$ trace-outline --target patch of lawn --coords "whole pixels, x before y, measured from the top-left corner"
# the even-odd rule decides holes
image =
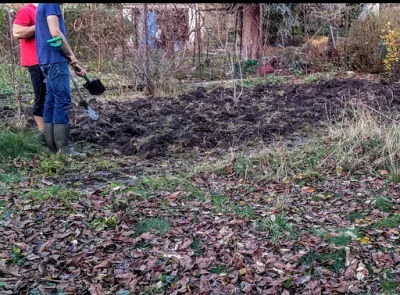
[[[44,202],[52,198],[62,203],[67,207],[70,208],[70,203],[75,201],[84,196],[83,193],[73,189],[68,188],[64,188],[60,186],[51,186],[43,189],[34,189],[22,196],[25,198],[30,199],[36,202]]]
[[[3,162],[3,163],[11,161],[11,160],[19,157],[29,159],[34,154],[38,154],[43,151],[40,141],[36,132],[27,132],[15,133],[8,130],[4,130],[0,130],[0,163]]]
[[[173,192],[175,192],[177,187],[179,186],[186,192],[190,193],[192,197],[202,200],[205,198],[205,193],[195,186],[192,182],[187,179],[185,175],[181,175],[177,176],[153,176],[145,177],[141,178],[138,182],[125,189],[128,190],[133,191],[140,195],[144,197],[148,197],[152,196],[156,192],[162,190]]]
[[[228,199],[227,197],[222,195],[216,194],[212,194],[212,199],[213,211],[217,213],[218,214],[222,214],[226,212],[228,207],[227,205]]]
[[[247,172],[251,164],[250,159],[244,155],[242,154],[237,154],[235,158],[234,165],[236,176],[236,177],[241,178],[246,178],[247,174]]]
[[[389,216],[380,220],[376,223],[375,224],[376,227],[385,228],[395,228],[399,227],[400,223],[400,215],[392,215],[390,216]]]
[[[387,199],[382,197],[379,197],[375,199],[375,208],[376,208],[381,211],[386,212],[386,213],[391,211],[393,208],[394,204]]]
[[[341,269],[345,269],[346,255],[345,250],[337,250],[333,252],[321,253],[316,253],[314,250],[308,253],[299,258],[297,262],[301,264],[307,265],[311,267],[309,271],[310,274],[313,274],[313,270],[314,264],[317,260],[321,263],[327,268],[338,274]]]
[[[57,175],[58,174],[65,168],[66,158],[63,154],[52,154],[50,157],[45,159],[41,161],[39,171],[49,176]]]
[[[364,212],[360,210],[361,211],[353,211],[349,213],[349,219],[351,223],[352,221],[352,223],[356,221],[356,219],[363,219],[365,216]]]
[[[236,215],[242,216],[248,219],[252,219],[254,216],[254,210],[252,206],[248,205],[237,205],[234,207],[234,211]]]
[[[332,237],[329,239],[329,243],[333,244],[337,246],[346,246],[351,243],[352,239],[350,236],[342,235],[341,235],[337,237]]]
[[[332,253],[324,253],[318,254],[318,258],[316,258],[325,264],[327,264],[326,267],[331,270],[338,274],[341,269],[345,269],[346,255],[346,254],[345,250],[338,250]]]
[[[199,257],[200,256],[204,253],[203,252],[201,245],[201,239],[197,237],[193,239],[193,242],[191,246],[194,251],[195,255]]]
[[[5,172],[0,174],[0,184],[3,183],[7,186],[9,186],[13,184],[17,184],[21,182],[22,178],[20,174],[17,172],[15,168],[9,167],[4,169],[5,171]],[[1,185],[0,187],[0,193],[2,190]],[[4,189],[6,193],[7,190],[8,189]],[[2,169],[1,166],[3,165],[0,165],[0,169]]]
[[[391,269],[388,269],[383,272],[382,278],[380,282],[382,289],[385,293],[386,294],[399,294],[394,292],[400,284],[395,280],[395,277]]]
[[[288,221],[284,213],[282,213],[278,215],[277,216],[273,215],[265,219],[258,222],[258,224],[262,230],[268,232],[268,233],[271,238],[273,243],[274,243],[279,239],[286,239],[291,236],[292,228],[293,228],[292,224]]]
[[[25,264],[26,260],[26,256],[22,254],[22,250],[19,248],[15,246],[12,249],[10,256],[10,257],[7,262],[10,264],[13,264],[21,266],[21,265]]]
[[[137,225],[136,234],[139,236],[144,233],[149,233],[153,231],[153,230],[157,232],[161,236],[165,234],[170,230],[170,226],[168,221],[166,218],[162,217],[155,217],[157,218],[153,218],[145,220],[141,222]]]
[[[118,220],[117,217],[113,216],[107,217],[101,217],[103,216],[96,218],[91,222],[92,227],[97,231],[100,231],[106,228],[110,229],[114,229],[117,224],[118,224]]]
[[[227,268],[226,266],[222,264],[223,265],[218,265],[212,266],[210,272],[211,270],[211,273],[215,274],[219,274],[226,273],[227,272]]]

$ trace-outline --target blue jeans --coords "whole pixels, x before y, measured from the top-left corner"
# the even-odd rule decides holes
[[[70,70],[67,62],[61,62],[52,64],[42,65],[40,67],[46,79],[46,94],[43,115],[44,123],[63,124],[69,124],[69,112],[72,104],[71,100],[70,81]]]

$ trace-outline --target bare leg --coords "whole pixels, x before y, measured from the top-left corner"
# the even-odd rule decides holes
[[[43,133],[44,131],[44,122],[43,117],[35,116],[34,117],[35,121],[38,127],[39,131]]]

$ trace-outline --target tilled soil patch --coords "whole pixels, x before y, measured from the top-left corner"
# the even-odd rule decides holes
[[[167,97],[149,97],[129,102],[123,101],[102,102],[93,100],[91,104],[100,115],[99,121],[93,121],[79,108],[74,107],[70,118],[72,123],[71,140],[75,142],[80,141],[92,143],[107,148],[117,149],[121,155],[133,155],[138,154],[147,158],[158,156],[164,156],[169,152],[180,152],[192,149],[207,151],[216,147],[226,148],[239,145],[244,142],[260,140],[267,144],[277,135],[284,136],[299,130],[307,130],[306,125],[315,126],[324,121],[336,118],[342,114],[347,102],[351,100],[358,100],[383,112],[399,109],[399,100],[400,86],[396,84],[380,83],[355,79],[337,80],[336,79],[316,84],[309,84],[282,86],[259,85],[252,89],[244,88],[243,92],[235,105],[233,89],[218,88],[208,93],[205,88],[200,87],[194,92],[182,95],[177,98]],[[0,118],[12,116],[14,112],[9,110],[1,112]]]
[[[258,86],[253,89],[245,89],[235,106],[233,89],[218,88],[208,93],[200,86],[195,92],[186,94],[174,99],[170,97],[150,97],[131,102],[93,102],[93,107],[102,115],[99,121],[91,121],[88,116],[74,117],[74,129],[71,136],[73,141],[85,141],[107,147],[114,148],[126,155],[141,154],[148,158],[165,155],[167,151],[181,151],[190,148],[205,150],[217,147],[226,147],[250,140],[270,141],[275,135],[283,135],[297,131],[308,124],[315,125],[324,120],[340,115],[347,101],[354,98],[381,110],[398,109],[400,88],[397,84],[377,83],[355,80],[331,80],[318,84],[283,86]]]

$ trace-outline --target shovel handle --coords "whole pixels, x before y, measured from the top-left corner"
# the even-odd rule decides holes
[[[67,58],[68,61],[71,61],[69,54],[68,56],[67,53],[61,48],[60,47],[61,54],[66,58]],[[76,65],[73,65],[74,70],[76,71],[80,71],[80,67]],[[85,76],[82,78],[86,78],[84,79],[89,83],[91,83],[91,81],[85,73]]]

